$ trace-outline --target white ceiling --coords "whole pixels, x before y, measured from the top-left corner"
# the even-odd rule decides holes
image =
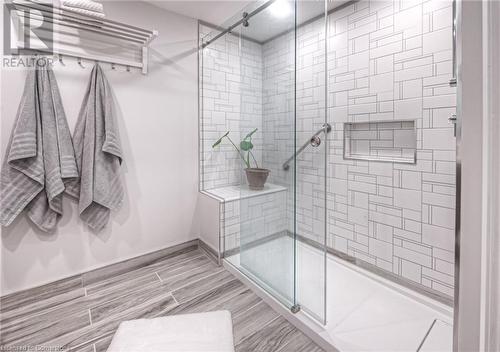
[[[278,1],[274,3],[278,5],[275,9],[273,4],[248,20],[250,26],[246,27],[240,27],[236,30],[241,32],[245,37],[253,39],[259,42],[264,42],[288,31],[294,27],[295,21],[293,2],[289,1]],[[319,16],[324,16],[325,10],[325,6],[323,1],[309,1],[298,1],[296,10],[297,18],[297,25],[300,25]],[[328,11],[347,2],[347,0],[328,1]]]
[[[211,24],[220,25],[254,1],[248,1],[230,0],[222,1],[200,0],[171,1],[167,0],[163,1],[156,1],[152,0],[147,2],[149,2],[166,10],[211,23]]]

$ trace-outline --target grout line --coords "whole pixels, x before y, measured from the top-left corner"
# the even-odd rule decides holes
[[[237,317],[254,308],[260,304],[265,302],[261,299],[262,300],[248,308],[243,311],[242,311],[233,317]],[[275,311],[279,316],[280,314]]]
[[[96,342],[102,338],[112,337],[115,334],[113,333],[117,330],[110,332],[102,334],[87,341],[81,343],[77,345],[69,347],[70,349],[67,351],[75,351],[82,347],[82,346],[86,346],[85,347],[92,344],[95,352],[96,346],[95,348]],[[100,322],[96,323],[99,324]],[[47,342],[50,343],[51,341]]]
[[[188,274],[201,268],[205,266],[209,266],[210,264],[211,263],[207,263],[205,264],[201,264],[186,271],[182,271],[183,268],[181,268],[177,269],[170,273],[173,274],[173,275],[168,278],[168,280],[176,278],[180,276]],[[213,272],[216,273],[220,271],[219,266],[218,268],[217,266],[213,269],[217,271]],[[184,285],[180,287],[184,287],[186,285]],[[203,276],[201,279],[204,278]],[[199,280],[194,281],[195,282]]]
[[[149,265],[137,268],[123,273],[116,277],[123,276],[121,279],[131,273],[141,273],[137,277],[150,275],[157,272],[156,271],[152,272],[149,270],[155,263]],[[98,288],[98,292],[103,292],[109,290],[115,289],[115,287],[123,284],[124,280],[118,281],[113,281],[108,287],[102,288],[101,284],[103,283],[105,285],[110,278],[100,281],[96,281],[98,282],[93,283],[94,288]],[[185,258],[175,263],[176,265],[183,264],[189,261],[194,260],[202,256],[202,253],[193,257]],[[162,264],[159,267],[154,269],[162,269]],[[176,257],[172,257],[171,259]]]
[[[419,352],[423,346],[425,342],[433,327],[437,321],[437,319],[434,319],[428,330],[422,340],[416,351],[417,352]]]
[[[210,260],[214,261],[217,265],[218,258],[212,253],[208,250],[200,246],[198,248],[201,253]]]
[[[192,256],[189,256],[180,260],[173,261],[173,260],[176,256],[172,257],[144,266],[134,270],[145,269],[147,269],[152,267],[156,265],[156,266],[158,266],[157,270],[158,269],[162,268],[165,263],[164,262],[168,260],[172,260],[175,264],[179,264],[187,262],[195,259],[201,256],[201,255],[197,253]],[[195,249],[191,251],[183,254],[187,254],[191,252],[196,252],[196,249]]]
[[[290,336],[290,337],[287,342],[277,350],[276,351],[276,352],[280,352],[289,351],[289,345],[293,343],[293,336]],[[305,335],[298,327],[290,323],[294,328],[297,331]],[[306,335],[310,341],[311,342],[315,345],[313,346],[319,346],[316,342],[311,339]],[[324,351],[322,348],[321,351]],[[309,346],[309,343],[308,344]]]
[[[96,346],[94,342],[93,347],[94,352],[96,352]]]
[[[185,284],[181,286],[180,286],[173,291],[170,292],[172,292],[177,291],[187,286],[198,282],[202,280],[217,274],[223,271],[225,271],[225,269],[218,269],[220,270],[215,269],[218,270],[214,272],[206,275],[194,281],[188,282]],[[183,273],[181,273],[173,276],[170,278],[174,278],[178,276],[183,275],[190,272],[198,269],[199,268],[195,268]]]
[[[199,297],[209,292],[217,289],[224,285],[236,280],[244,285],[241,281],[233,275],[231,273],[232,279],[226,282],[223,282],[216,286],[211,287],[205,292],[200,293],[189,298],[186,302],[188,302],[198,298]],[[200,279],[180,287],[173,291],[170,291],[170,292],[173,298],[174,296],[174,292],[179,290],[180,289],[189,285],[190,284],[195,283],[201,280],[202,279]],[[214,275],[215,274],[211,274],[210,276]],[[227,272],[225,269],[223,270]]]
[[[163,281],[157,272],[155,270],[155,273],[160,282],[164,282]]]
[[[276,320],[280,318],[282,318],[284,319],[290,324],[286,318],[280,314],[275,311],[277,314],[277,316],[266,323],[262,325],[261,325],[260,329],[259,329],[253,333],[247,336],[246,336],[239,341],[237,345],[241,344],[244,341],[258,333],[262,330],[268,326]]]
[[[194,250],[187,251],[168,258],[162,257],[158,258],[152,262],[146,264],[142,264],[138,266],[130,268],[125,271],[118,274],[114,276],[107,277],[103,279],[94,282],[89,286],[97,286],[101,283],[109,280],[115,278],[128,275],[132,273],[142,272],[155,267],[155,266],[162,267],[165,263],[165,262],[170,260],[174,261],[177,256],[186,255],[192,252],[196,252],[196,249],[192,249]],[[179,260],[175,260],[175,263],[180,263],[194,259],[201,255],[197,254],[193,257],[189,256],[183,259]],[[146,256],[147,254],[143,255]]]
[[[170,293],[175,303],[180,306],[180,304],[175,297],[171,291]]]
[[[88,314],[91,327],[93,325],[92,321],[91,312],[90,308],[88,310]]]
[[[21,308],[25,308],[22,306],[9,311],[3,312],[5,313],[0,314],[0,321],[7,319],[12,319],[13,322],[18,323],[26,321],[32,318],[41,316],[52,312],[58,309],[66,307],[69,305],[74,304],[75,299],[77,301],[83,297],[85,297],[85,295],[81,297],[77,297],[45,309],[42,309],[38,311],[31,312],[18,314],[10,317],[11,318],[5,318],[5,316],[12,312],[17,311]],[[51,299],[49,298],[46,299],[42,299],[40,302],[46,301]],[[77,290],[84,289],[84,293],[86,289],[82,287]]]
[[[190,258],[186,258],[178,262],[175,262],[174,265],[178,265],[182,264],[183,265],[178,268],[173,270],[172,273],[174,273],[178,271],[182,271],[186,263],[197,260],[198,259],[206,256],[202,253],[200,253],[194,257]],[[162,267],[158,268],[156,268],[161,270],[156,270],[156,272],[160,272],[162,271]],[[174,274],[177,275],[179,274]],[[165,269],[164,267],[163,269]]]

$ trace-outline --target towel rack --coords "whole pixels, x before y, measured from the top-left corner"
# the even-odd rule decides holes
[[[69,9],[29,0],[25,1],[21,0],[15,0],[5,5],[10,7],[11,14],[23,15],[25,18],[27,13],[30,20],[46,21],[52,25],[57,25],[61,31],[68,29],[75,29],[96,35],[106,37],[118,43],[125,43],[130,46],[136,47],[139,51],[141,61],[103,55],[86,53],[60,48],[54,48],[53,50],[41,48],[25,48],[23,43],[18,42],[18,50],[28,50],[32,53],[49,54],[54,54],[107,63],[128,67],[140,68],[145,75],[148,70],[148,49],[149,45],[158,35],[158,31],[146,29],[112,20],[107,18],[98,18],[76,12]],[[27,22],[23,26],[28,27]]]

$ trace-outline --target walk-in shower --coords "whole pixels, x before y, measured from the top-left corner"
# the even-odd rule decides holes
[[[219,225],[217,251],[224,262],[293,312],[318,322],[324,338],[342,350],[431,350],[437,347],[451,350],[455,230],[455,141],[453,124],[449,122],[456,110],[455,88],[449,84],[453,76],[453,14],[451,1],[431,0],[293,1],[277,0],[253,4],[222,26],[200,23],[200,190],[219,203]],[[264,189],[256,190],[248,188],[245,169],[254,164],[271,171]],[[227,132],[233,143],[213,144]],[[244,154],[251,140],[253,158]],[[244,138],[256,129],[250,139]]]

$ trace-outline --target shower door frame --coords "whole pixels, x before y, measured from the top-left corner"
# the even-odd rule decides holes
[[[455,129],[456,133],[455,139],[456,145],[456,171],[455,175],[456,179],[455,220],[455,247],[454,280],[453,322],[453,350],[458,352],[458,335],[459,299],[460,259],[460,237],[461,231],[460,227],[461,217],[461,171],[462,167],[460,150],[461,151],[462,118],[461,109],[461,91],[462,87],[461,76],[461,58],[458,57],[458,52],[461,52],[461,45],[458,41],[458,38],[461,38],[461,18],[462,14],[461,7],[461,0],[452,0],[452,5],[453,9],[452,18],[453,23],[452,28],[452,54],[453,66],[452,70],[457,90],[456,113]],[[453,85],[453,77],[449,84]]]
[[[492,217],[498,213],[498,203],[494,203],[489,194],[492,190],[487,188],[492,174],[484,174],[492,171],[495,166],[493,160],[485,158],[493,145],[488,128],[494,117],[490,100],[498,97],[492,94],[498,93],[499,83],[487,75],[499,69],[498,58],[493,62],[491,55],[499,51],[498,36],[498,4],[496,9],[488,2],[480,2],[464,0],[453,0],[456,7],[454,15],[457,70],[457,156],[456,173],[457,177],[455,271],[454,318],[453,350],[458,351],[468,349],[488,351],[492,340],[488,330],[492,322],[489,317],[488,306],[491,301],[488,293],[489,267],[492,253],[487,251],[489,245],[493,242],[492,237],[494,229],[488,228]],[[462,138],[462,130],[467,130],[467,138]],[[460,288],[460,276],[465,282]],[[462,167],[464,160],[468,168]],[[461,218],[462,212],[468,216]],[[482,137],[486,138],[485,144]]]

